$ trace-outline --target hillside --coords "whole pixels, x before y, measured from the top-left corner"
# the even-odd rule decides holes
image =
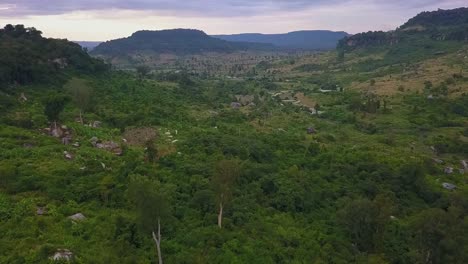
[[[0,85],[17,84],[26,84],[36,82],[52,80],[61,73],[68,71],[76,71],[84,73],[91,73],[103,70],[107,67],[100,61],[90,57],[79,45],[65,40],[42,38],[42,32],[32,28],[26,28],[22,25],[7,25],[2,29],[0,29]]]
[[[136,32],[129,37],[105,42],[98,45],[91,54],[109,56],[114,56],[126,54],[132,54],[144,52],[159,53],[167,53],[179,55],[196,54],[207,52],[214,52],[227,53],[235,51],[265,49],[270,50],[274,48],[270,45],[254,43],[230,42],[211,37],[199,30],[185,29],[176,29],[172,30],[150,31],[140,31]]]
[[[292,49],[319,50],[329,50],[335,48],[339,40],[349,35],[344,32],[337,32],[322,30],[311,30],[309,31],[298,31],[282,34],[266,34],[252,33],[228,35],[212,35],[214,37],[230,41],[255,42],[256,43],[267,43],[272,44],[278,47]]]
[[[468,42],[468,8],[460,8],[451,10],[441,10],[430,12],[424,12],[419,14],[394,31],[385,32],[379,31],[362,33],[347,37],[341,40],[338,45],[339,48],[345,50],[351,50],[359,48],[385,46],[390,46],[402,43],[416,47],[423,47],[427,49],[437,48],[440,42]]]

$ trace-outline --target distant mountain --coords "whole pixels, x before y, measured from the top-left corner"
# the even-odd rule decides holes
[[[252,33],[228,35],[212,35],[214,37],[229,41],[255,42],[258,43],[269,43],[282,48],[302,49],[315,50],[334,49],[336,46],[339,40],[350,35],[345,32],[337,32],[322,30],[312,30],[310,31],[299,31],[282,34],[266,34]]]
[[[440,10],[429,12],[423,12],[412,18],[394,31],[384,32],[381,31],[361,33],[350,36],[343,39],[338,43],[338,48],[345,50],[349,50],[366,47],[375,47],[379,46],[403,44],[415,46],[425,46],[426,50],[434,46],[429,42],[437,41],[468,42],[468,8],[459,8],[450,10]]]
[[[209,36],[202,31],[190,29],[174,29],[172,30],[150,31],[140,31],[136,32],[129,37],[109,41],[99,44],[92,52],[91,54],[107,56],[130,54],[141,52],[164,53],[170,53],[179,55],[190,54],[194,54],[206,52],[230,52],[242,50],[269,50],[274,49],[273,45],[267,44],[240,42],[230,42]]]
[[[98,41],[72,41],[78,44],[84,48],[86,48],[90,51],[96,47],[100,44],[102,43],[102,41],[96,42]]]

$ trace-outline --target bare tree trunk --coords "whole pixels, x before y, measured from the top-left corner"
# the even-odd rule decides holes
[[[220,228],[222,228],[222,224],[223,210],[223,206],[222,202],[220,202],[219,207],[218,222],[219,229]]]
[[[82,110],[80,108],[80,121],[83,126]]]
[[[160,246],[161,240],[160,222],[159,218],[158,221],[158,227],[157,236],[153,230],[152,234],[153,240],[154,240],[156,245],[158,256],[158,258],[159,264],[163,264],[163,263]]]

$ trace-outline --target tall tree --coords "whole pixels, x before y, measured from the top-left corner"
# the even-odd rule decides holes
[[[150,139],[145,142],[145,151],[146,157],[149,162],[153,162],[157,161],[159,157],[158,154],[158,150],[156,145],[154,141],[154,139]]]
[[[60,114],[69,100],[69,98],[61,95],[52,95],[45,99],[45,108],[44,112],[47,117],[49,121],[54,123],[56,128],[56,124],[59,119]]]
[[[142,228],[145,232],[151,233],[153,241],[155,242],[159,264],[163,264],[161,249],[161,221],[169,215],[169,203],[165,195],[160,190],[162,189],[157,184],[143,177],[136,177],[129,187],[129,195],[136,207],[139,223]]]
[[[73,102],[77,105],[80,111],[80,121],[82,125],[83,123],[83,113],[89,109],[91,105],[91,100],[93,92],[93,89],[87,85],[87,84],[84,80],[80,79],[74,78],[67,85],[67,87],[72,97]]]
[[[147,76],[151,71],[151,70],[148,66],[144,65],[139,65],[141,66],[137,66],[136,69],[138,76],[140,80]]]
[[[358,199],[348,203],[347,206],[338,212],[338,221],[346,230],[350,238],[360,251],[371,252],[374,247],[374,237],[377,227],[378,208],[370,200],[364,199]]]
[[[240,174],[240,164],[239,160],[235,159],[226,159],[218,162],[215,168],[215,173],[213,174],[212,181],[215,190],[218,206],[219,204],[218,220],[218,224],[219,228],[222,228],[223,211],[226,205],[231,199],[232,195],[232,191],[236,180]]]

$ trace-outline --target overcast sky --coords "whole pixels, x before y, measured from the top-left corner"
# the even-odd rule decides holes
[[[431,11],[439,8],[446,9],[467,6],[467,0],[182,0],[18,0],[0,0],[0,23],[4,25],[9,23],[35,27],[44,32],[44,36],[62,38],[73,40],[107,40],[127,36],[138,30],[147,29],[195,28],[203,30],[209,34],[243,33],[249,32],[272,33],[281,33],[298,30],[313,29],[324,29],[354,33],[372,30],[389,30],[394,29],[421,11]]]

